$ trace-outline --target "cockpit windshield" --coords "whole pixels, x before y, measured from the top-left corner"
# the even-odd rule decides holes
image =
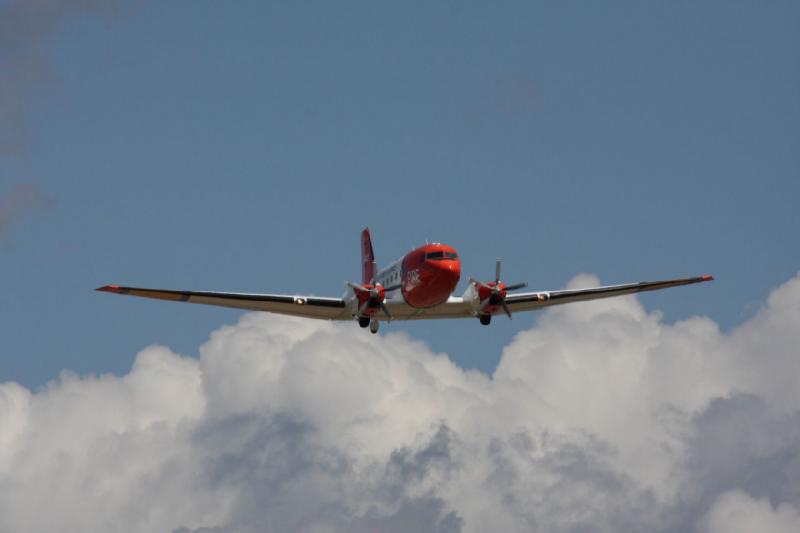
[[[453,260],[458,258],[457,253],[453,252],[436,251],[434,252],[430,252],[426,254],[425,259],[428,260]]]

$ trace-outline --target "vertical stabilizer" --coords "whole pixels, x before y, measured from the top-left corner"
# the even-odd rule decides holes
[[[377,271],[373,249],[371,241],[371,236],[369,228],[365,228],[362,232],[361,237],[361,249],[362,271],[362,284],[370,284],[373,280]]]

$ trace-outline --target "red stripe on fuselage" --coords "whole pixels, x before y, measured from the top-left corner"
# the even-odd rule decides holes
[[[429,308],[440,304],[446,301],[455,289],[460,278],[460,260],[455,249],[449,246],[441,244],[430,244],[420,247],[408,253],[402,260],[402,289],[403,297],[410,306],[417,308]],[[443,253],[442,258],[428,259],[430,254]],[[455,258],[447,255],[456,254]]]

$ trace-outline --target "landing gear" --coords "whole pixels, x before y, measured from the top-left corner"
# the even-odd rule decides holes
[[[379,329],[380,323],[378,320],[372,320],[369,325],[370,332],[373,334],[377,333]]]
[[[358,320],[359,325],[361,328],[365,328],[369,326],[372,320],[368,317],[359,317]]]
[[[479,315],[479,319],[481,324],[487,326],[491,323],[491,321],[492,315],[488,315],[484,314],[483,315]]]

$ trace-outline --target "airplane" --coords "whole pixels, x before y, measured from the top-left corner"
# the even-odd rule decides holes
[[[472,317],[489,326],[493,316],[505,313],[510,320],[515,312],[535,310],[555,305],[624,295],[710,281],[715,278],[708,275],[663,281],[643,282],[580,289],[511,293],[527,287],[527,283],[505,284],[501,279],[501,260],[496,260],[494,280],[487,282],[471,278],[462,296],[453,296],[461,274],[460,258],[455,248],[442,243],[432,243],[417,247],[381,270],[377,269],[369,227],[361,233],[361,283],[346,282],[347,290],[341,298],[320,297],[309,295],[256,294],[248,293],[164,290],[108,285],[98,287],[98,291],[172,301],[194,303],[268,312],[317,319],[357,321],[360,327],[377,334],[381,321]]]

